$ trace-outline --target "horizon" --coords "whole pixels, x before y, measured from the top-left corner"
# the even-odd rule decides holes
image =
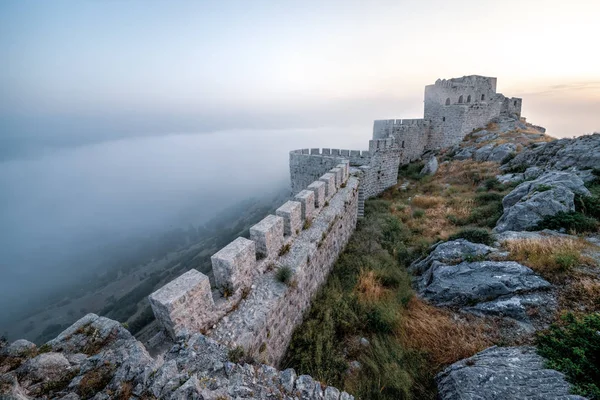
[[[232,1],[213,4],[189,2],[168,5],[155,2],[72,2],[43,3],[7,1],[0,5],[0,47],[7,62],[0,75],[0,137],[6,149],[41,146],[60,147],[71,142],[82,144],[138,136],[245,129],[288,129],[359,126],[370,127],[375,119],[422,117],[423,88],[437,79],[476,74],[498,78],[498,91],[510,97],[523,97],[523,115],[530,122],[546,127],[553,137],[570,137],[600,131],[600,55],[588,49],[585,38],[594,35],[594,16],[600,12],[600,6],[592,1],[546,2],[542,9],[536,0],[488,5],[468,0],[462,1],[449,10],[441,10],[439,1],[432,0],[416,5],[385,1],[365,5],[358,2],[284,2],[276,6],[263,2],[248,4]]]

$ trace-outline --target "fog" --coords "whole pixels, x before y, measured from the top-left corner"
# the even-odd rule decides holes
[[[0,282],[0,304],[11,304],[11,309],[20,309],[61,285],[75,281],[98,265],[94,257],[108,245],[169,229],[201,223],[225,208],[246,198],[272,195],[276,190],[289,186],[288,151],[295,148],[326,146],[362,149],[368,148],[368,127],[276,130],[236,130],[197,134],[176,134],[115,140],[82,146],[42,151],[32,156],[0,162],[0,268],[2,275]],[[9,314],[8,307],[1,307],[0,321]]]

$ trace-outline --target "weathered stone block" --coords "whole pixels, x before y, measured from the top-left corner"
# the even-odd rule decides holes
[[[280,216],[269,215],[250,228],[250,237],[256,244],[256,251],[258,255],[262,255],[268,257],[276,256],[283,244],[284,228],[284,219]]]
[[[313,155],[319,155],[320,153],[320,149],[318,148],[311,148],[310,150],[310,154]]]
[[[207,328],[211,323],[211,315],[214,309],[214,302],[212,296],[209,278],[195,269],[191,269],[151,294],[148,298],[154,314],[159,322],[172,338],[176,337],[178,332],[184,328],[191,332],[198,332]]]
[[[325,201],[325,188],[326,184],[324,182],[320,181],[315,181],[308,186],[308,190],[310,190],[314,192],[315,198],[315,206],[317,207],[321,207],[324,205]]]
[[[304,189],[295,196],[295,200],[301,203],[301,207],[302,217],[303,220],[310,220],[313,215],[315,207],[315,202],[314,191]]]
[[[345,182],[347,179],[349,175],[349,164],[345,163],[342,163],[337,165],[337,168],[340,168],[342,172],[342,182]]]
[[[341,168],[336,167],[336,168],[331,169],[329,172],[334,174],[335,175],[336,187],[337,188],[339,189],[342,183],[343,179],[343,172]]]
[[[335,174],[331,173],[326,173],[319,178],[319,180],[325,183],[325,193],[326,199],[330,199],[335,193],[336,191],[335,178]]]
[[[276,215],[282,217],[284,221],[284,234],[291,236],[295,235],[302,227],[302,206],[300,202],[294,201],[288,201],[276,210]]]
[[[236,291],[241,288],[250,286],[252,276],[252,272],[256,266],[256,246],[254,241],[239,237],[211,257],[212,266],[216,284],[221,290],[226,290]]]

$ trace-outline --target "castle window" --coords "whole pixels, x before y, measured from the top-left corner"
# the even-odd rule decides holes
[[[445,104],[446,105],[450,105],[450,98],[447,98]]]
[[[483,93],[481,96],[481,101],[484,101],[485,100],[485,96]]]
[[[517,106],[517,102],[515,99],[514,104],[515,108]]]
[[[402,141],[402,148],[405,148],[405,141]]]
[[[467,103],[470,103],[471,101],[471,95],[468,95],[467,99]]]
[[[444,117],[443,116],[442,121],[445,122],[446,118]]]
[[[461,95],[458,100],[458,103],[463,103],[463,96]]]

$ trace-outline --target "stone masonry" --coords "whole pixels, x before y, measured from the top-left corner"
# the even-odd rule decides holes
[[[368,150],[304,149],[291,151],[289,155],[292,198],[250,229],[250,239],[237,238],[211,257],[216,286],[211,289],[208,277],[195,270],[188,271],[149,296],[153,311],[166,333],[174,339],[182,332],[200,332],[230,347],[242,346],[247,353],[266,363],[277,365],[283,357],[295,327],[299,325],[313,297],[323,283],[354,230],[358,219],[363,214],[365,198],[376,196],[397,183],[399,166],[422,157],[424,152],[456,144],[467,134],[500,116],[521,116],[521,99],[506,97],[496,91],[496,78],[467,76],[448,80],[439,80],[425,88],[425,119],[375,121]],[[290,269],[292,277],[286,284],[277,280],[277,271],[283,268]]]

